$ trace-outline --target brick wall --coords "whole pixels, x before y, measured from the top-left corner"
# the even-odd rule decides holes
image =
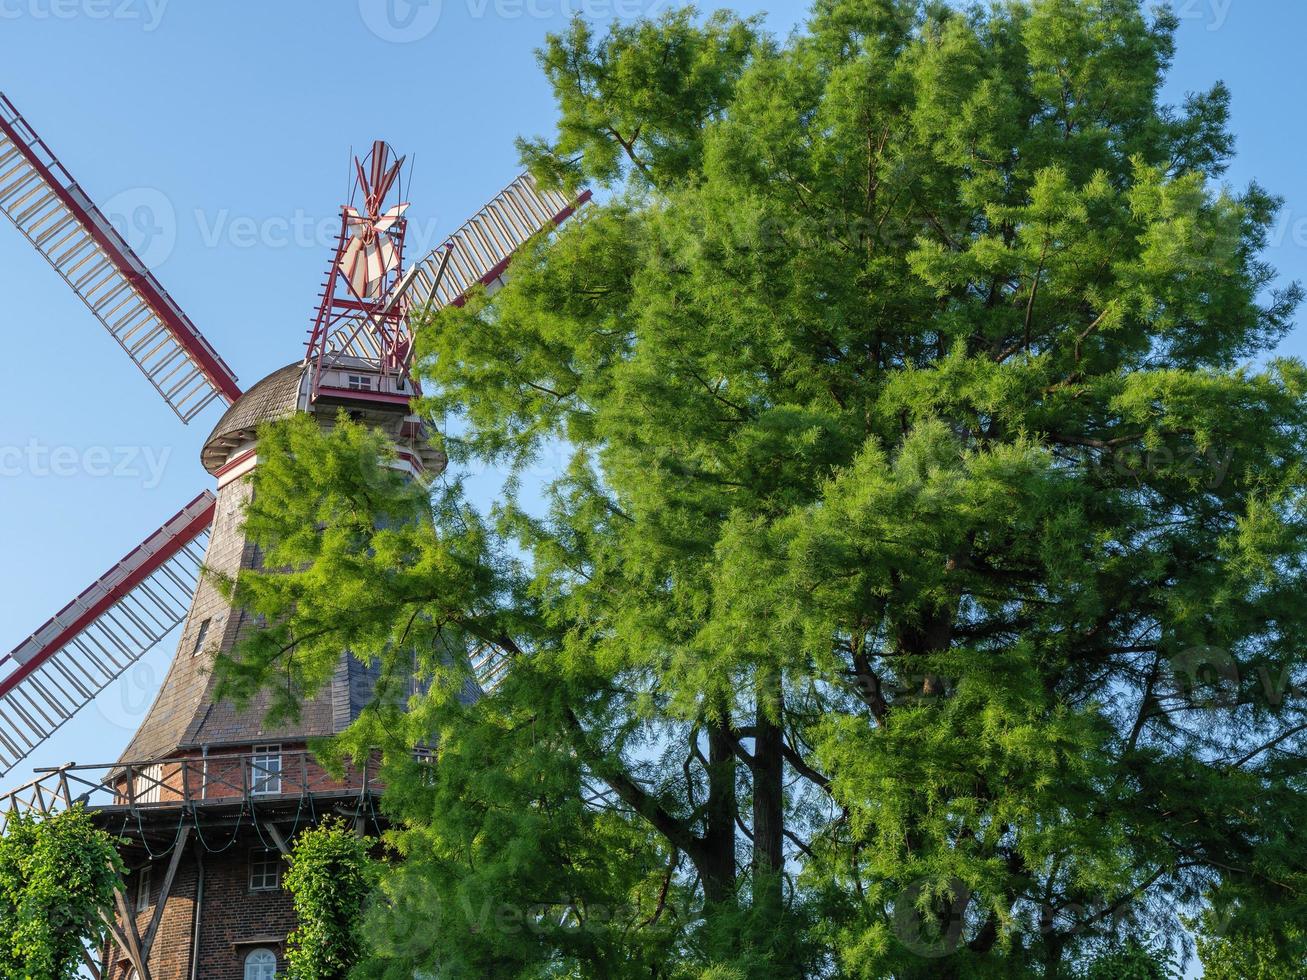
[[[279,958],[279,970],[284,968],[284,940],[295,925],[290,894],[279,887],[274,890],[252,890],[250,879],[251,853],[277,861],[283,874],[286,866],[276,849],[266,849],[264,841],[247,825],[235,834],[229,829],[211,829],[203,834],[204,844],[193,834],[177,873],[149,959],[152,980],[190,980],[199,874],[196,855],[203,860],[203,890],[200,898],[198,978],[202,980],[243,980],[245,957],[256,948],[271,948]],[[162,857],[152,863],[149,906],[135,915],[138,930],[143,936],[153,915],[167,871],[168,857]],[[130,980],[131,964],[116,944],[110,943],[105,980]],[[137,881],[135,873],[128,878],[128,894],[132,909],[136,909]]]
[[[206,877],[204,904],[210,913],[201,915],[200,935],[199,976],[207,980],[243,980],[244,958],[261,945],[275,950],[283,967],[284,940],[295,925],[290,894],[279,888],[273,891],[251,891],[249,877],[251,849],[264,854],[264,845],[255,834],[238,838],[236,844],[222,854],[208,854],[205,859]],[[273,851],[267,857],[277,857]]]

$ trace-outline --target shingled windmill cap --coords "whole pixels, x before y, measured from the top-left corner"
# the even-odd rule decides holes
[[[304,362],[296,362],[279,369],[258,382],[227,409],[207,438],[201,453],[202,464],[210,474],[216,475],[229,460],[233,451],[256,438],[258,427],[265,423],[283,419],[295,413],[299,407],[306,370]]]

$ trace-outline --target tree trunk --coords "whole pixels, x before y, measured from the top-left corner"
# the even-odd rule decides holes
[[[703,839],[703,858],[698,864],[707,901],[711,903],[734,901],[736,871],[735,848],[735,825],[737,810],[735,779],[735,754],[729,715],[718,721],[709,722],[706,727],[708,742],[708,795],[706,811],[706,827]]]
[[[760,682],[755,724],[755,743],[752,768],[753,782],[753,857],[754,861],[753,896],[755,908],[771,916],[778,915],[782,905],[783,833],[784,827],[782,729],[779,723],[782,697],[778,678],[767,678]]]

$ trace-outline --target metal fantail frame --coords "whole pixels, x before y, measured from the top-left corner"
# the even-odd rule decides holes
[[[354,159],[356,181],[350,202],[341,208],[341,224],[333,256],[323,284],[320,305],[310,331],[305,360],[311,371],[310,397],[316,399],[325,368],[341,364],[385,377],[406,378],[412,355],[412,337],[408,326],[406,298],[396,288],[403,276],[407,202],[402,200],[404,157],[395,158],[390,145],[377,140],[365,160]]]

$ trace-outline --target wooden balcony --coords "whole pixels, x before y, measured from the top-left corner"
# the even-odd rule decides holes
[[[15,814],[30,813],[47,816],[80,803],[103,817],[113,830],[131,836],[134,827],[144,835],[151,826],[170,823],[175,827],[180,814],[190,814],[220,824],[258,814],[272,818],[289,811],[298,812],[310,803],[320,812],[324,807],[357,814],[374,800],[381,788],[375,777],[375,763],[368,761],[360,768],[348,768],[340,779],[329,774],[305,748],[190,755],[162,760],[85,765],[70,764],[38,771],[36,779],[0,797],[0,834]],[[116,822],[118,816],[131,818]]]

